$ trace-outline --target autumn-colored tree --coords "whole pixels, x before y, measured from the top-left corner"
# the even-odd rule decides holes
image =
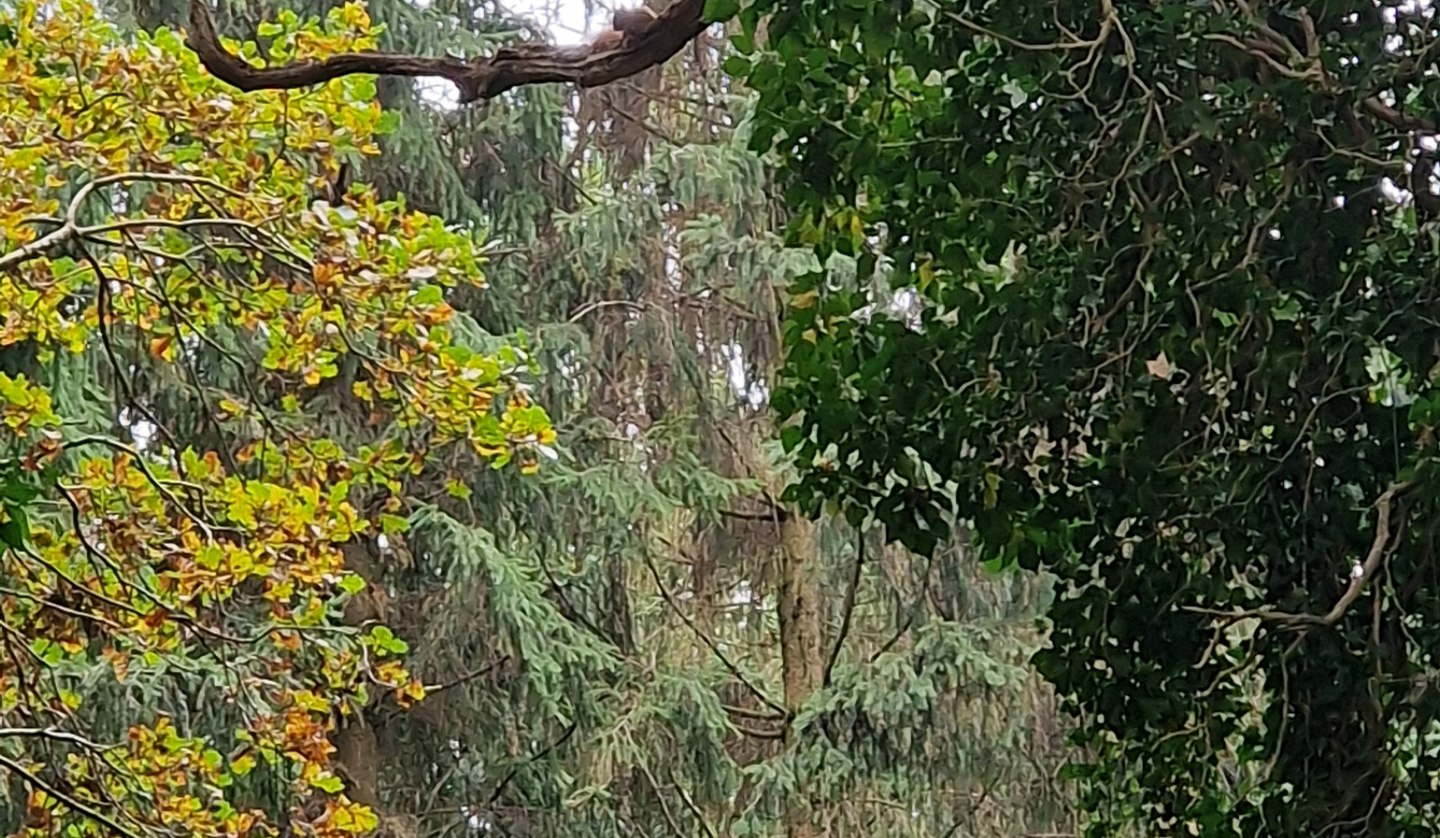
[[[0,764],[24,804],[4,806],[22,835],[275,834],[344,835],[372,829],[374,814],[349,799],[330,763],[335,722],[383,693],[404,706],[425,692],[400,661],[407,645],[380,624],[341,620],[346,603],[366,594],[364,580],[345,569],[344,547],[358,537],[402,530],[406,481],[442,460],[453,470],[515,462],[530,471],[553,438],[546,414],[525,397],[529,362],[518,348],[480,352],[454,337],[448,289],[481,283],[482,254],[471,236],[356,187],[339,206],[318,199],[345,160],[372,154],[386,125],[369,76],[350,76],[306,91],[241,96],[208,75],[172,31],[124,42],[88,1],[0,5],[0,448]],[[284,14],[261,32],[277,61],[369,47],[375,34],[361,6],[336,9],[322,27]],[[315,431],[338,401],[362,406],[376,430],[373,445],[347,445]],[[188,382],[186,414],[202,419],[182,432],[170,426],[177,407],[135,397],[140,382],[160,375]],[[121,736],[97,721],[104,695],[129,707],[141,693],[148,698]],[[115,385],[118,404],[99,404],[74,381],[92,373]],[[282,812],[256,807],[254,788],[290,786]],[[191,720],[201,707],[227,718],[224,731],[198,730]],[[338,393],[333,382],[343,368],[351,385]],[[254,57],[260,46],[230,45]]]

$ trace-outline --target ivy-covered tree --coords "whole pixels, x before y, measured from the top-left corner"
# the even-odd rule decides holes
[[[1366,2],[1272,3],[834,3],[757,0],[740,9],[742,52],[727,65],[760,93],[755,142],[780,153],[794,244],[812,246],[825,266],[794,285],[785,337],[787,362],[773,401],[804,477],[790,496],[812,510],[839,503],[855,522],[872,516],[923,557],[963,526],[986,562],[1047,568],[1059,578],[1049,647],[1034,659],[1083,721],[1077,738],[1095,758],[1078,767],[1095,834],[1434,835],[1440,813],[1434,649],[1440,624],[1435,580],[1437,297],[1434,52],[1440,36],[1428,5]]]

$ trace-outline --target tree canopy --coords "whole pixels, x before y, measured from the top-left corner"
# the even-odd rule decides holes
[[[617,50],[515,40],[525,22],[485,0],[188,4],[184,40],[163,2],[0,1],[0,766],[9,778],[0,822],[22,835],[443,835],[462,828],[513,834],[999,834],[1072,827],[1077,807],[1091,835],[1432,835],[1440,826],[1434,531],[1440,342],[1436,16],[1424,3],[865,2],[677,0]],[[448,78],[471,107],[440,114],[416,96],[413,76]],[[1063,786],[1052,693],[1075,718]]]

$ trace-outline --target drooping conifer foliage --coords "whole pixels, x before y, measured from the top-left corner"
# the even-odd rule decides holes
[[[780,152],[794,244],[859,260],[856,278],[816,270],[793,286],[782,383],[773,399],[803,478],[791,497],[813,510],[839,500],[854,521],[872,515],[924,556],[965,526],[985,560],[1047,568],[1060,578],[1049,647],[1034,660],[1083,720],[1085,808],[1096,813],[1095,833],[1226,835],[1432,835],[1436,828],[1435,568],[1434,387],[1437,353],[1435,124],[1435,17],[1428,3],[1317,2],[759,3],[741,7],[743,56],[726,65],[759,91],[756,142]],[[868,316],[894,289],[904,289],[903,314]]]
[[[505,669],[457,688],[436,711],[394,718],[381,748],[444,781],[437,799],[476,811],[503,828],[534,833],[617,834],[625,830],[771,834],[817,824],[921,835],[953,828],[1045,829],[1067,817],[1062,788],[1049,775],[1058,743],[1045,693],[1016,669],[1034,638],[1008,623],[1034,609],[1040,585],[995,586],[951,564],[933,571],[872,547],[858,607],[824,712],[803,728],[807,762],[780,762],[786,671],[774,598],[785,567],[783,511],[772,507],[785,478],[763,444],[771,426],[744,405],[774,358],[775,291],[806,265],[806,255],[785,250],[773,231],[776,208],[766,193],[767,167],[731,130],[749,111],[718,72],[717,43],[709,40],[673,68],[580,96],[553,89],[524,89],[481,110],[436,113],[409,105],[398,134],[439,138],[440,159],[416,160],[412,144],[390,143],[375,176],[427,207],[454,200],[456,182],[506,255],[489,271],[491,285],[469,310],[483,328],[498,335],[524,328],[545,368],[558,371],[537,394],[561,428],[561,459],[544,467],[537,481],[483,481],[415,555],[429,554],[401,579],[433,635],[442,681],[505,659]],[[823,526],[813,543],[825,641],[807,650],[818,675],[837,641],[855,561],[854,533]],[[974,641],[994,650],[901,679],[915,635],[967,636],[944,618],[984,618],[994,633]],[[452,609],[435,608],[434,565],[459,571]],[[534,580],[535,607],[497,595],[514,572]],[[874,671],[857,666],[884,649],[885,692],[869,693]],[[904,746],[864,732],[896,725],[919,726]],[[573,730],[548,710],[557,701],[591,715]],[[509,641],[502,644],[469,603],[483,604]],[[813,807],[787,807],[800,789],[822,789]],[[490,20],[493,9],[447,7],[446,14]],[[579,659],[569,647],[576,631],[596,655]],[[457,817],[453,808],[424,817],[436,829]],[[557,654],[566,677],[537,677]],[[404,800],[396,794],[396,811],[444,809]],[[393,37],[384,48],[409,52],[425,46]],[[565,116],[575,118],[577,135],[561,143]],[[732,364],[745,369],[739,393],[729,380]],[[412,546],[438,521],[418,521]],[[517,712],[515,690],[537,702]],[[457,537],[459,521],[483,541]],[[925,747],[941,749],[939,759],[918,759]]]

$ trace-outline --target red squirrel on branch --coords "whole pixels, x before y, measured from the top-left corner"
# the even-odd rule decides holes
[[[613,12],[612,27],[598,34],[590,45],[590,54],[620,49],[629,45],[637,37],[646,32],[656,19],[656,12],[644,7],[630,9],[619,9]]]

